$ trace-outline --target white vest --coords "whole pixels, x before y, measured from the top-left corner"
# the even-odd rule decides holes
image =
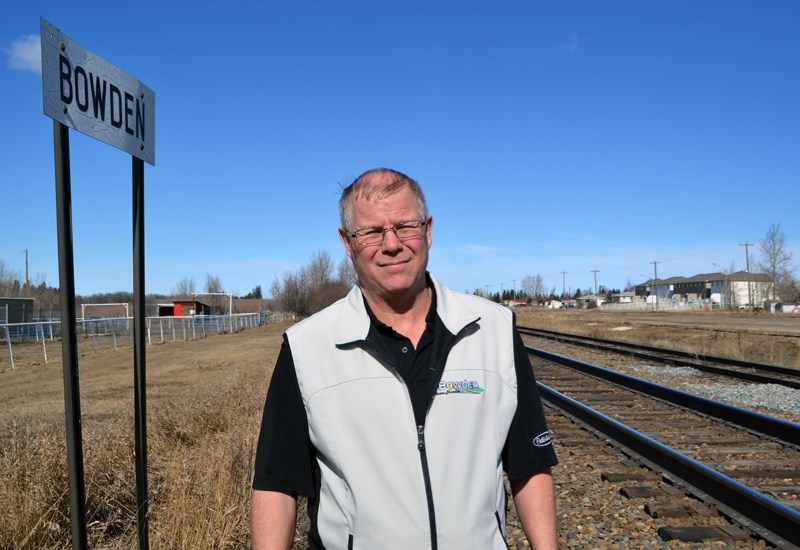
[[[405,383],[364,349],[370,321],[357,286],[343,299],[286,331],[321,475],[317,529],[326,549],[352,548],[413,550],[431,548],[431,529],[424,471],[411,401]],[[437,295],[437,313],[449,331],[459,337],[447,358],[437,393],[428,411],[424,429],[425,451],[434,506],[438,550],[507,549],[504,537],[506,496],[503,484],[501,455],[517,403],[512,318],[510,310],[478,297],[450,291],[431,277]]]

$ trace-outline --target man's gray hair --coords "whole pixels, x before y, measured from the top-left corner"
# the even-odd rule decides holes
[[[339,203],[340,219],[342,226],[348,230],[353,231],[353,206],[359,195],[368,201],[376,201],[400,191],[406,184],[415,196],[420,219],[424,220],[428,219],[428,210],[424,194],[418,182],[399,171],[387,168],[376,168],[367,171],[358,176],[351,184],[343,188]],[[386,176],[379,179],[373,176]]]

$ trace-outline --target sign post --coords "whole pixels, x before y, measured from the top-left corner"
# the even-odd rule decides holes
[[[155,166],[155,94],[148,87],[72,40],[47,21],[40,18],[44,114],[54,120],[54,149],[58,234],[63,364],[72,539],[73,549],[88,549],[86,522],[86,502],[81,427],[71,214],[71,188],[69,142],[69,127],[132,154],[134,326],[134,379],[137,521],[140,550],[149,549],[146,423],[145,296],[144,257],[144,161]]]

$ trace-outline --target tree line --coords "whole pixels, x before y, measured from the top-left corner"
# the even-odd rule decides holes
[[[307,264],[292,272],[285,272],[281,279],[274,280],[271,289],[271,294],[277,305],[282,311],[291,312],[302,317],[310,315],[324,308],[345,296],[357,281],[357,276],[350,260],[345,258],[335,265],[330,255],[324,251],[314,253]]]

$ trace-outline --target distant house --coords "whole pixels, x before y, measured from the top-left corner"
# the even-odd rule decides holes
[[[702,301],[721,304],[725,308],[733,308],[750,305],[761,306],[772,294],[772,281],[768,275],[761,273],[750,273],[743,270],[732,274],[716,273],[703,273],[688,277],[673,277],[665,279],[650,279],[635,286],[634,295],[649,302],[656,296],[660,299],[681,302],[693,302]]]
[[[586,295],[580,296],[576,298],[577,303],[577,307],[581,308],[598,307],[607,299],[603,296],[592,294]]]
[[[635,292],[631,291],[629,292],[624,292],[616,294],[611,294],[611,303],[633,303],[635,296]]]

